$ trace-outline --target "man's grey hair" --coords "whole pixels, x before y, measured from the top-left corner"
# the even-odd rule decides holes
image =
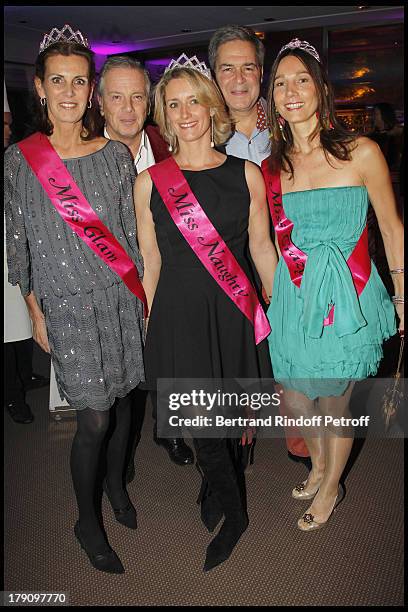
[[[150,77],[147,71],[139,61],[127,56],[112,56],[106,60],[102,67],[99,78],[97,91],[99,96],[102,98],[104,86],[104,78],[109,70],[120,67],[123,68],[129,68],[137,70],[143,73],[145,80],[145,88],[146,98],[150,100],[150,94],[151,84]]]
[[[239,40],[252,43],[254,46],[258,64],[262,69],[264,60],[265,50],[264,46],[261,40],[256,36],[255,31],[248,27],[236,25],[228,25],[218,29],[211,38],[209,45],[208,54],[210,66],[213,71],[215,71],[218,51],[220,45],[235,40]]]

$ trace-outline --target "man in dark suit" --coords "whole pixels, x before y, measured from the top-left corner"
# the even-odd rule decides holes
[[[128,56],[113,56],[106,61],[102,68],[98,85],[98,98],[101,114],[105,121],[104,136],[110,139],[117,140],[127,145],[133,156],[136,170],[138,174],[153,165],[170,156],[167,144],[162,138],[157,127],[152,125],[145,125],[150,108],[150,79],[148,73],[138,61]],[[166,449],[171,460],[178,465],[190,464],[194,462],[193,452],[183,439],[181,430],[177,431],[172,439],[157,437],[157,416],[155,406],[153,412],[154,422],[154,441]],[[126,477],[127,483],[134,479],[134,453],[139,440],[147,392],[137,389],[135,393],[135,400],[140,407],[136,412],[134,443],[131,452]]]
[[[208,52],[210,66],[216,81],[222,93],[234,125],[233,133],[222,152],[252,161],[258,165],[270,155],[269,133],[266,114],[266,100],[261,97],[261,88],[265,50],[263,44],[251,28],[238,25],[226,25],[216,30],[210,41]],[[294,430],[287,437],[288,455],[292,460],[302,462],[311,470],[311,465],[307,448],[299,432]],[[258,292],[261,288],[261,282],[248,254]],[[283,402],[280,409],[285,410]]]

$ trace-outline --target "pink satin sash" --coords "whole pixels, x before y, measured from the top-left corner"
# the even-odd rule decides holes
[[[148,171],[173,220],[188,244],[217,283],[254,326],[255,342],[258,344],[270,334],[270,326],[256,293],[251,283],[233,255],[204,212],[174,159],[169,158],[149,168]]]
[[[56,209],[62,218],[96,255],[120,277],[133,294],[141,300],[144,306],[145,317],[148,313],[147,300],[134,263],[128,255],[123,247],[103,223],[87,201],[46,136],[40,133],[36,133],[26,139],[18,143],[19,148]]]
[[[287,265],[292,282],[298,287],[300,287],[307,258],[306,254],[293,244],[291,235],[294,224],[286,216],[283,208],[280,169],[272,175],[269,166],[269,162],[266,158],[262,163],[261,167],[266,186],[268,201],[271,215],[282,256]],[[348,266],[351,272],[354,285],[359,296],[368,282],[371,271],[371,262],[368,249],[368,231],[366,226],[347,261]],[[334,307],[333,305],[324,321],[325,326],[333,324],[334,320]]]

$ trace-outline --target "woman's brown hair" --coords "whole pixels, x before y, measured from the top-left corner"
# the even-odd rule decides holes
[[[290,156],[294,142],[291,130],[287,122],[281,130],[274,102],[274,85],[278,67],[283,58],[292,55],[298,58],[304,65],[312,78],[316,88],[318,99],[318,123],[316,128],[309,137],[310,142],[320,132],[320,140],[326,159],[330,163],[328,153],[338,160],[347,161],[351,159],[350,153],[358,134],[347,131],[336,118],[335,113],[334,94],[325,69],[321,63],[310,54],[300,49],[287,49],[279,54],[272,66],[267,98],[267,108],[268,120],[271,132],[271,170],[275,171],[281,167],[293,177],[294,171]]]
[[[94,58],[94,53],[89,49],[79,43],[71,42],[58,42],[51,45],[38,55],[35,65],[35,76],[44,81],[46,66],[46,62],[49,57],[55,55],[61,55],[66,56],[75,55],[83,57],[87,60],[89,69],[88,76],[91,87],[95,83],[96,73]],[[87,108],[82,120],[83,128],[81,135],[82,140],[91,140],[100,134],[100,122],[95,104],[93,104],[91,109]],[[53,125],[48,116],[47,107],[40,104],[40,99],[35,92],[35,102],[34,117],[35,129],[40,132],[49,136],[53,133]]]

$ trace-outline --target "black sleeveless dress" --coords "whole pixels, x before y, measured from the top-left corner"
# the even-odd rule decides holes
[[[145,349],[146,387],[155,391],[157,378],[246,378],[273,377],[266,339],[256,347],[253,326],[221,288],[199,260],[173,221],[154,184],[152,185],[151,206],[162,263],[160,277],[151,310]],[[200,171],[182,171],[201,206],[216,229],[231,250],[246,275],[254,282],[251,267],[245,255],[247,251],[250,196],[245,177],[245,160],[230,156],[218,167]]]

